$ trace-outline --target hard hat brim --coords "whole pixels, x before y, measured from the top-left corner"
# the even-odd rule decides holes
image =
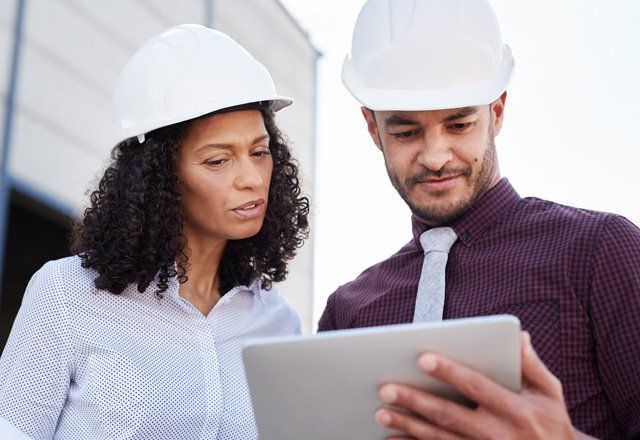
[[[425,90],[389,89],[371,88],[364,85],[362,79],[362,74],[356,70],[353,62],[349,57],[345,58],[342,69],[342,82],[351,94],[364,106],[372,110],[385,111],[420,111],[450,109],[489,104],[495,100],[507,89],[514,74],[515,64],[513,56],[509,47],[506,44],[501,65],[493,79],[487,83],[449,89]]]
[[[112,139],[113,144],[116,145],[127,139],[147,134],[151,131],[174,124],[194,119],[201,116],[228,108],[244,104],[248,104],[254,102],[269,102],[268,109],[271,111],[276,112],[293,104],[293,98],[277,95],[275,96],[266,96],[262,98],[253,96],[244,98],[237,98],[230,99],[225,102],[220,102],[215,106],[209,106],[197,109],[189,113],[164,121],[163,125],[158,126],[156,121],[150,121],[127,127],[114,127],[114,132],[118,132],[118,136]]]

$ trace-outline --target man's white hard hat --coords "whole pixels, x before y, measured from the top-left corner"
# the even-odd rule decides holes
[[[343,62],[342,81],[351,94],[363,105],[373,110],[400,110],[413,111],[457,108],[491,103],[506,90],[514,72],[514,61],[509,45],[503,44],[497,19],[488,0],[368,0],[361,10],[354,29],[351,53]]]
[[[292,104],[292,99],[277,94],[272,78],[266,68],[232,38],[220,32],[195,24],[184,24],[172,28],[146,41],[127,63],[116,82],[112,110],[113,123],[112,141],[116,144],[135,136],[143,143],[145,134],[155,129],[191,119],[222,109],[255,102],[263,102],[274,112]]]

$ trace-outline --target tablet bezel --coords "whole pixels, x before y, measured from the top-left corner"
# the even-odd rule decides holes
[[[405,383],[464,404],[469,403],[457,390],[422,373],[415,362],[420,353],[431,351],[446,355],[483,373],[504,386],[518,392],[521,386],[520,345],[520,321],[513,315],[494,315],[421,324],[407,324],[325,332],[313,335],[257,339],[250,342],[243,348],[243,358],[260,438],[284,440],[303,438],[307,440],[342,438],[383,439],[391,433],[375,424],[373,413],[382,405],[377,396],[379,385],[388,382]]]

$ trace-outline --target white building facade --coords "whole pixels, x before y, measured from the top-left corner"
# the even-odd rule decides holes
[[[87,192],[93,189],[108,162],[110,153],[111,97],[117,76],[127,60],[146,39],[174,25],[184,23],[200,23],[227,33],[248,49],[272,74],[279,93],[293,97],[296,103],[278,114],[279,125],[292,142],[294,156],[300,161],[304,193],[313,200],[314,188],[316,96],[316,62],[319,55],[306,35],[277,0],[120,0],[98,1],[68,0],[2,0],[0,4],[0,84],[1,107],[0,186],[0,277],[3,299],[0,332],[5,331],[19,302],[26,272],[34,270],[56,253],[40,254],[38,248],[48,246],[48,239],[68,227],[69,218],[80,216],[88,203]],[[290,265],[290,277],[279,287],[301,313],[304,331],[312,331],[313,239],[312,235]],[[41,238],[34,242],[36,226],[28,227],[31,214],[44,227]],[[0,337],[0,349],[4,344],[4,337]]]

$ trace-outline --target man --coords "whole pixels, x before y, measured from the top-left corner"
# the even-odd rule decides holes
[[[360,103],[370,136],[383,155],[390,180],[412,211],[413,239],[390,258],[370,268],[332,294],[319,324],[319,331],[506,313],[519,317],[524,330],[522,346],[523,391],[517,395],[464,366],[436,354],[424,354],[418,361],[424,372],[454,385],[478,404],[474,411],[400,384],[386,384],[379,389],[382,402],[411,411],[378,410],[375,421],[416,438],[571,438],[587,434],[601,438],[631,438],[640,435],[640,375],[636,370],[640,360],[640,230],[623,217],[564,206],[534,198],[521,198],[506,179],[501,178],[494,139],[499,134],[504,116],[508,85],[514,68],[509,46],[503,45],[495,16],[487,0],[369,0],[362,9],[354,31],[352,50],[343,67],[343,83]]]

